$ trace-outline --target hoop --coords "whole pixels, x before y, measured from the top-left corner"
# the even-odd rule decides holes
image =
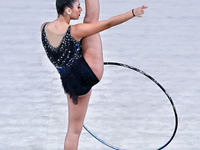
[[[175,106],[172,99],[160,83],[159,83],[152,77],[141,70],[137,68],[124,64],[115,62],[104,62],[104,65],[114,65],[124,67],[129,69],[134,70],[140,73],[145,76],[151,80],[160,87],[160,88],[165,94],[169,100],[172,106],[174,112],[175,120],[175,125],[173,133],[171,137],[168,142],[159,148],[157,149],[160,150],[166,147],[173,139],[174,138],[177,131],[178,125],[178,117]],[[100,142],[105,145],[113,149],[118,150],[124,150],[121,148],[119,148],[108,143],[104,141],[95,135],[84,125],[83,126],[88,133],[89,133]]]

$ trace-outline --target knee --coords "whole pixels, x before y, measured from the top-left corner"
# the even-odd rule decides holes
[[[68,131],[66,135],[64,147],[64,150],[72,150],[73,148],[73,150],[77,149],[80,136],[80,133],[78,132],[79,133],[75,132],[70,132]]]
[[[86,15],[84,19],[84,23],[91,23],[99,21],[99,16],[97,14],[96,16],[94,15],[95,16],[90,15]]]
[[[78,131],[68,132],[67,131],[67,135],[71,137],[78,138],[80,137],[81,133],[81,131],[80,131],[76,130]]]
[[[67,134],[73,136],[79,137],[81,133],[82,129],[82,127],[80,128],[69,128]]]

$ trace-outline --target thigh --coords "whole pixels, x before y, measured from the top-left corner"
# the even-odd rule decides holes
[[[102,78],[104,68],[103,61],[103,55],[101,39],[99,34],[95,34],[95,35],[90,36],[83,39],[82,42],[83,51],[83,55],[86,61],[92,70],[99,80]]]

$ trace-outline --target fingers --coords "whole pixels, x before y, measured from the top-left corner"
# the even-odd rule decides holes
[[[136,12],[137,15],[135,16],[140,17],[144,17],[142,15],[144,14],[145,10],[143,10],[149,7],[144,5],[142,6],[137,9],[137,14]]]
[[[143,4],[142,9],[147,9],[149,7],[144,5]]]
[[[142,6],[135,9],[134,8],[134,12],[135,16],[140,17],[144,17],[142,15],[144,14],[145,10],[143,10],[149,7],[144,5]]]

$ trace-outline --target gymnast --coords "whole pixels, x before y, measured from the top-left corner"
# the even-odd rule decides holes
[[[99,21],[99,12],[100,8],[99,4],[99,0],[85,0],[85,5],[86,11],[83,23],[76,24],[74,25],[70,25],[70,21],[79,19],[82,10],[79,0],[56,0],[56,7],[58,16],[57,19],[51,22],[46,22],[42,24],[41,29],[41,33],[42,43],[48,57],[51,62],[55,67],[60,75],[61,82],[65,92],[67,96],[68,106],[68,128],[65,140],[64,146],[64,150],[77,150],[78,148],[79,139],[82,129],[89,101],[91,95],[92,87],[100,81],[102,77],[104,68],[103,59],[102,45],[100,36],[99,32],[120,24],[129,20],[135,17],[141,17],[144,13],[144,9],[149,7],[144,5],[143,6],[133,9],[127,12],[113,17],[107,20]]]

